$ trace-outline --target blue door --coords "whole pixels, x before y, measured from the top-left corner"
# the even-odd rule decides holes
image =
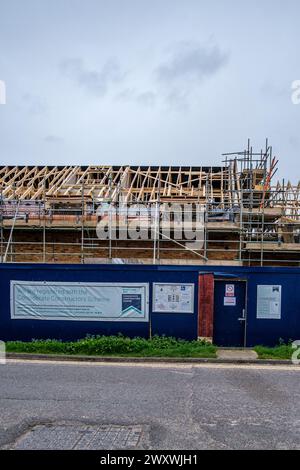
[[[240,281],[231,281],[215,280],[214,297],[214,344],[226,347],[243,347],[245,339],[245,326],[246,322],[245,315],[246,286],[246,282]]]

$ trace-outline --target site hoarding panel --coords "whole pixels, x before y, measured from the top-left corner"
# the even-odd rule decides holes
[[[281,297],[282,285],[257,285],[257,319],[274,319],[281,320]]]
[[[90,321],[149,322],[149,283],[98,283],[88,282],[84,283],[76,282],[56,282],[22,281],[12,280],[10,284],[10,296],[11,318],[16,319],[59,320]]]
[[[180,283],[153,283],[153,312],[164,313],[164,312],[181,313],[194,313],[194,284]]]

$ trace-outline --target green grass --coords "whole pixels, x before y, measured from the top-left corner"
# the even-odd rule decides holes
[[[278,346],[274,347],[256,346],[254,349],[258,355],[259,359],[276,359],[291,360],[294,351],[292,348],[291,344],[279,344]]]
[[[176,357],[180,358],[184,357],[189,358],[216,358],[216,347],[206,342],[178,340],[174,338],[156,336],[149,340],[141,338],[130,339],[121,335],[116,336],[89,336],[83,339],[71,342],[65,342],[50,339],[46,340],[32,340],[31,342],[11,341],[6,343],[6,352],[50,354],[84,355],[134,357]]]

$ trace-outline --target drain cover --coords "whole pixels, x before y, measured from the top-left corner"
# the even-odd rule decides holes
[[[104,425],[85,425],[81,423],[79,424],[63,424],[37,425],[18,439],[13,448],[21,450],[31,449],[36,450],[67,450],[71,449],[84,450],[102,450],[133,449],[137,447],[141,439],[143,432],[143,427],[138,425],[132,426]]]

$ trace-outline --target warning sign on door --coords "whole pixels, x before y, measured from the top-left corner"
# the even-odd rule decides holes
[[[236,306],[236,297],[224,297],[224,306]]]
[[[225,289],[225,297],[234,297],[235,295],[235,288],[234,284],[226,284]]]

